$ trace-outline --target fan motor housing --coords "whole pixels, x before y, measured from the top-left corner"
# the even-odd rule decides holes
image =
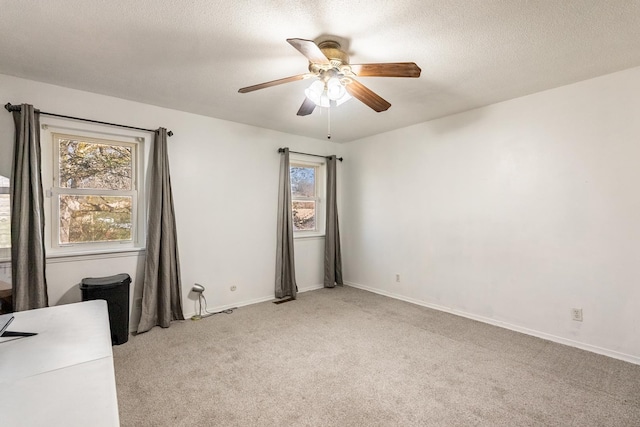
[[[334,41],[330,40],[325,40],[327,41],[320,42],[318,46],[325,56],[332,62],[332,66],[339,68],[341,65],[349,63],[349,57],[347,53],[342,50],[340,44]]]

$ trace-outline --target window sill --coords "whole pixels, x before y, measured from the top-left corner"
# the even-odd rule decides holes
[[[56,263],[76,261],[123,257],[138,256],[145,252],[145,248],[127,248],[125,249],[107,249],[90,251],[64,252],[51,252],[47,253],[47,263]]]
[[[308,234],[296,235],[294,232],[294,240],[304,240],[323,239],[325,238],[325,234]]]

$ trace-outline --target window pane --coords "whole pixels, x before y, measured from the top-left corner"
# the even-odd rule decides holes
[[[305,167],[293,166],[290,167],[291,183],[291,189],[293,197],[315,197],[315,172],[316,168],[312,167]]]
[[[59,138],[59,186],[63,188],[95,189],[132,190],[132,147],[128,146],[95,143],[79,140]]]
[[[116,241],[132,241],[132,196],[97,196],[75,195],[59,195],[60,209],[60,233],[59,244]]]
[[[9,194],[0,194],[0,249],[6,249],[11,247],[11,241],[10,230],[11,226],[10,215],[10,199]]]
[[[314,230],[316,229],[315,218],[315,201],[293,201],[292,203],[293,221],[294,231]]]

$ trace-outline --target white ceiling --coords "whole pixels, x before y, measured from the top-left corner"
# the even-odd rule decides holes
[[[242,87],[306,72],[308,60],[286,42],[286,38],[318,39],[336,35],[351,56],[351,63],[414,61],[423,69],[419,79],[362,77],[358,80],[393,104],[387,112],[376,113],[355,99],[331,111],[332,141],[345,142],[516,97],[640,65],[640,0],[373,0],[362,1],[306,0],[289,1],[205,0],[0,0],[0,73],[6,74],[320,139],[327,137],[327,114],[318,109],[308,117],[295,116],[310,81],[300,81],[245,94],[236,92]],[[19,99],[0,102],[30,102]]]

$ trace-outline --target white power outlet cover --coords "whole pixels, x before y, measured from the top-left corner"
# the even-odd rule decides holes
[[[572,320],[577,321],[583,321],[583,313],[581,308],[573,308],[571,311],[572,316]]]

